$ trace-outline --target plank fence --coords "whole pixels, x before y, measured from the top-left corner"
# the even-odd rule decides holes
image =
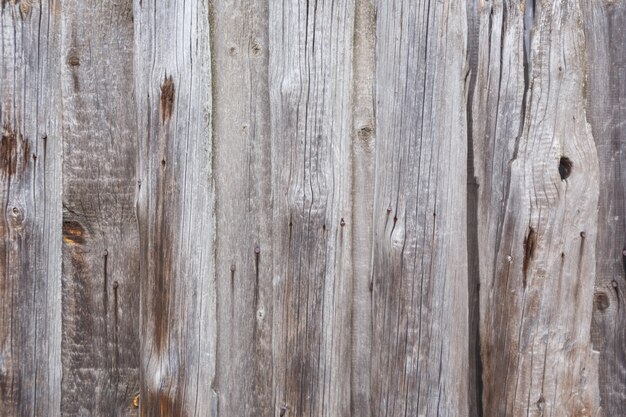
[[[626,152],[626,0],[0,0],[0,208],[0,406],[0,416],[130,416],[419,417],[626,416]]]

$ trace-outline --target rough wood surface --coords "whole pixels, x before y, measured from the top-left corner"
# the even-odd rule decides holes
[[[163,1],[133,0],[0,0],[0,203],[5,214],[0,215],[0,414],[10,416],[459,416],[620,416],[626,413],[625,247],[624,95],[626,2],[619,0],[334,0],[207,0]]]
[[[212,87],[209,41],[209,5],[203,1],[153,2],[134,0],[135,92],[138,112],[137,125],[139,142],[137,206],[140,242],[141,322],[141,416],[200,416],[217,414],[217,396],[213,389],[216,353],[215,244],[214,182],[213,176]]]
[[[349,269],[351,217],[350,151],[352,126],[351,109],[352,48],[354,21],[354,1],[342,0],[332,3],[292,0],[281,3],[269,2],[269,39],[270,45],[269,80],[272,149],[273,265],[273,385],[276,416],[321,416],[329,413],[336,416],[350,416],[351,273]]]
[[[467,19],[465,1],[445,2],[379,1],[376,24],[376,164],[373,221],[374,238],[373,251],[371,377],[372,416],[416,415],[463,416],[468,414],[468,303],[466,224],[466,172],[467,150],[465,99]]]
[[[592,336],[594,348],[600,351],[599,368],[599,384],[604,417],[626,415],[626,317],[625,303],[626,279],[626,154],[623,150],[626,146],[626,45],[624,30],[626,26],[626,1],[610,2],[597,0],[584,2],[588,77],[587,81],[588,117],[596,144],[600,168],[598,225],[596,257],[596,274]]]
[[[139,388],[139,304],[136,299],[139,289],[139,245],[134,203],[136,187],[136,122],[133,92],[133,20],[131,0],[108,1],[106,7],[99,1],[67,0],[61,6],[62,31],[60,71],[62,80],[63,116],[63,322],[62,361],[63,365],[61,414],[66,416],[101,415],[131,416],[137,413],[132,401]]]
[[[214,89],[214,150],[217,233],[216,247],[217,323],[217,347],[215,389],[219,397],[218,414],[222,416],[274,416],[272,344],[272,312],[273,308],[272,271],[274,243],[272,239],[272,172],[268,78],[269,47],[268,42],[268,3],[263,1],[213,1],[211,12]]]
[[[58,50],[61,20],[55,14],[58,2],[44,2],[38,4],[2,2],[0,13],[0,31],[2,50],[0,62],[0,205],[2,213],[0,217],[0,413],[4,416],[53,416],[59,414],[61,395],[61,170],[62,137],[61,132],[58,62]]]
[[[481,188],[479,203],[479,223],[481,255],[481,343],[484,382],[483,405],[485,416],[564,415],[596,416],[599,411],[597,376],[597,353],[592,349],[590,334],[594,273],[598,188],[598,164],[591,130],[586,121],[584,88],[585,76],[585,48],[580,1],[570,0],[559,2],[526,2],[525,8],[516,2],[482,2],[479,68],[473,114],[475,171]]]

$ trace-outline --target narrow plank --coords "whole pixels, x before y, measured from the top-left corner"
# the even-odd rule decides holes
[[[350,157],[352,130],[352,52],[355,3],[351,0],[327,2],[289,0],[284,2],[269,2],[269,80],[272,152],[273,254],[273,383],[275,416],[350,416],[351,325],[352,279],[350,256],[351,228],[351,170]]]
[[[484,385],[483,404],[486,416],[598,415],[597,353],[593,351],[590,338],[594,273],[598,191],[598,165],[593,138],[586,122],[584,91],[585,69],[585,48],[580,1],[568,0],[560,2],[525,2],[525,9],[512,2],[498,2],[483,12],[481,41],[489,38],[495,55],[488,57],[478,75],[485,83],[492,74],[500,92],[489,91],[475,98],[475,108],[484,109],[481,134],[474,134],[476,155],[483,163],[505,166],[481,176],[483,218],[481,243],[492,256],[481,257],[481,346]],[[524,53],[527,57],[525,95],[520,106],[521,75]],[[508,115],[503,121],[493,118],[494,105],[498,114]],[[496,178],[498,169],[504,174]],[[474,111],[475,119],[482,115]]]
[[[375,2],[371,0],[364,0],[355,2],[355,18],[353,63],[352,156],[352,185],[351,230],[352,295],[351,328],[352,337],[351,362],[351,416],[371,417],[370,361],[371,355],[372,310],[371,301],[373,230],[372,220],[373,214],[376,153],[376,138],[374,85],[376,34],[376,17]]]
[[[153,2],[134,0],[135,43],[135,89],[138,112],[139,160],[139,187],[137,195],[137,207],[141,249],[140,270],[141,292],[141,387],[140,412],[141,416],[201,416],[217,414],[217,397],[213,389],[216,351],[215,244],[214,181],[212,175],[213,142],[212,137],[212,86],[208,3],[203,1]]]
[[[373,217],[374,222],[372,331],[371,414],[375,416],[421,415],[428,416],[468,416],[468,296],[466,226],[467,138],[465,97],[467,21],[466,2],[410,1],[377,2],[376,47],[376,190]]]
[[[478,184],[476,172],[480,167],[475,167],[474,145],[474,127],[473,104],[475,95],[485,87],[477,83],[478,63],[481,56],[480,18],[483,7],[481,0],[468,0],[467,5],[468,33],[468,58],[469,72],[466,78],[467,110],[467,138],[468,142],[467,177],[467,218],[468,284],[468,323],[469,327],[468,348],[469,365],[468,386],[468,408],[469,416],[483,417],[482,400],[482,366],[480,356],[480,266],[481,247],[479,243],[479,218],[482,213],[479,209],[478,203],[480,188]]]
[[[587,60],[587,119],[591,125],[596,145],[600,169],[598,226],[596,256],[596,273],[592,335],[594,349],[600,350],[599,371],[599,385],[604,416],[626,415],[626,325],[625,295],[626,287],[626,155],[626,126],[623,122],[626,118],[626,40],[623,32],[626,25],[626,2],[587,1],[583,1]]]
[[[212,2],[211,22],[214,84],[214,137],[219,138],[214,145],[217,236],[216,242],[217,326],[217,347],[215,389],[219,397],[219,416],[271,416],[275,415],[272,392],[272,262],[273,258],[272,225],[272,171],[268,79],[269,42],[268,2],[221,0]]]
[[[56,2],[28,3],[2,2],[0,13],[0,33],[2,45],[0,60],[0,124],[2,131],[0,142],[0,203],[3,211],[0,220],[0,414],[8,416],[53,416],[59,414],[61,395],[61,287],[60,283],[61,267],[61,152],[62,148],[59,103],[58,51],[60,28]]]
[[[114,0],[104,5],[97,1],[69,0],[62,4],[60,15],[62,23],[61,60],[58,70],[61,74],[63,103],[63,326],[62,355],[63,370],[61,415],[126,416],[137,415],[133,400],[139,389],[138,373],[139,357],[139,306],[137,299],[139,288],[139,245],[134,203],[136,186],[136,124],[132,69],[133,21],[131,0]]]
[[[522,131],[525,105],[524,96],[529,84],[526,73],[529,68],[525,51],[529,44],[524,41],[532,25],[525,25],[525,18],[533,19],[532,2],[524,10],[520,2],[496,1],[492,2],[476,2],[476,19],[477,33],[473,47],[477,50],[476,62],[471,74],[476,77],[469,111],[472,146],[470,153],[472,174],[476,185],[469,188],[469,193],[473,198],[471,205],[475,217],[468,221],[471,239],[468,243],[474,252],[470,255],[470,277],[476,276],[477,285],[475,292],[479,298],[479,312],[470,309],[470,326],[484,327],[484,319],[493,308],[495,301],[491,288],[496,268],[494,260],[502,241],[502,227],[507,210],[505,203],[509,193],[511,170],[510,162],[514,157],[517,144]],[[480,387],[482,391],[482,381],[488,378],[487,385],[493,382],[494,376],[490,374],[480,375],[476,372],[473,381],[481,376]],[[482,411],[484,416],[492,416],[492,408],[485,407]],[[473,355],[470,360],[475,364],[481,359]],[[497,325],[499,329],[507,324],[503,321]],[[481,339],[481,346],[487,346]],[[482,361],[479,368],[482,372]]]

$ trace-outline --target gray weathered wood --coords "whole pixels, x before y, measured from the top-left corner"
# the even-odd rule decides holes
[[[292,0],[284,2],[269,2],[269,80],[272,146],[273,268],[273,385],[276,416],[319,416],[329,414],[340,416],[350,416],[351,272],[349,268],[351,217],[350,149],[352,126],[351,108],[352,50],[354,19],[354,0],[341,0],[333,3]]]
[[[215,88],[212,83],[209,43],[209,12],[207,2],[198,0],[163,2],[134,0],[135,92],[138,112],[137,123],[139,142],[139,182],[137,200],[140,240],[141,322],[141,416],[200,416],[217,414],[217,397],[213,388],[215,369],[216,335],[214,182],[212,168],[213,149],[211,88]]]
[[[374,79],[376,60],[375,56],[376,34],[376,13],[374,0],[363,0],[355,2],[355,23],[353,61],[352,155],[351,224],[354,225],[351,229],[352,299],[351,324],[352,340],[351,357],[351,416],[372,417],[370,373],[372,326],[372,305],[371,300],[373,229],[372,225],[376,158],[375,91]]]
[[[465,416],[468,412],[468,299],[466,228],[466,174],[467,148],[465,98],[467,19],[465,1],[442,2],[378,1],[376,28],[376,166],[373,220],[374,236],[373,258],[372,353],[371,390],[373,416],[421,415],[428,416]]]
[[[61,22],[57,2],[45,2],[41,4],[2,2],[0,13],[0,34],[2,42],[0,62],[0,204],[2,211],[0,218],[0,413],[4,416],[54,416],[59,414],[61,395],[61,239],[61,154],[62,146],[58,66],[58,48]]]
[[[583,2],[587,45],[587,115],[596,144],[600,170],[598,227],[596,257],[596,281],[592,335],[594,348],[600,351],[599,370],[599,383],[602,407],[606,417],[626,415],[626,325],[625,293],[626,287],[626,187],[626,126],[624,122],[626,115],[626,6],[624,1],[612,2],[595,0]]]
[[[63,373],[61,414],[67,416],[89,415],[100,416],[109,415],[128,416],[137,414],[132,400],[139,390],[139,302],[139,245],[134,203],[136,186],[136,122],[133,92],[133,21],[131,0],[118,0],[107,2],[106,6],[98,1],[68,0],[61,5],[60,18],[62,22],[61,60],[56,70],[61,73],[63,136],[63,328],[62,354]]]
[[[273,245],[272,236],[272,171],[268,82],[268,1],[213,1],[211,14],[214,87],[215,184],[217,229],[216,248],[217,321],[217,347],[215,389],[219,397],[218,414],[222,416],[274,416],[272,344],[272,281]]]
[[[585,47],[579,0],[558,2],[525,2],[482,2],[479,68],[472,114],[475,170],[480,186],[478,220],[481,274],[481,344],[484,388],[483,399],[484,414],[489,416],[596,415],[599,411],[597,376],[597,354],[592,348],[589,332],[594,278],[598,187],[598,165],[594,142],[586,120],[584,91],[585,69]]]

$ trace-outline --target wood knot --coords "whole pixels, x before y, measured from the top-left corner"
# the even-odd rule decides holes
[[[559,161],[559,165],[558,169],[561,180],[564,180],[568,178],[571,174],[573,167],[573,162],[568,157],[562,156]]]
[[[68,65],[72,67],[76,67],[80,66],[80,60],[78,56],[74,55],[69,55],[67,61]]]
[[[79,222],[71,220],[65,220],[62,227],[63,233],[63,241],[67,244],[71,245],[80,244],[84,244],[87,233],[83,227]]]
[[[599,311],[603,311],[607,309],[610,305],[610,301],[608,296],[605,292],[599,291],[594,294],[594,307]]]

